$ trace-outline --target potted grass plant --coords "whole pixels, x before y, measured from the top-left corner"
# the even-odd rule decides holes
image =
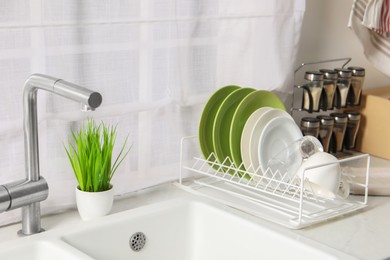
[[[78,132],[72,132],[72,137],[68,144],[68,148],[65,149],[72,167],[78,183],[76,190],[76,201],[78,210],[80,215],[83,220],[87,220],[106,215],[111,211],[113,200],[113,188],[111,181],[119,166],[127,155],[130,150],[125,151],[128,137],[124,142],[117,157],[113,158],[113,154],[117,133],[116,127],[107,125],[102,122],[98,125],[90,118],[87,123],[81,126]]]

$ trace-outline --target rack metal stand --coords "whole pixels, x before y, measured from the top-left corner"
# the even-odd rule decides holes
[[[223,163],[218,163],[214,154],[205,159],[200,156],[196,157],[192,156],[190,151],[194,151],[196,144],[196,136],[182,138],[181,146],[181,167],[179,179],[179,186],[188,191],[211,198],[222,203],[253,215],[257,216],[293,229],[300,229],[336,217],[350,213],[363,208],[367,205],[370,158],[368,154],[362,154],[349,158],[338,160],[342,170],[342,174],[346,179],[352,189],[359,189],[364,191],[364,196],[355,196],[351,195],[345,199],[338,197],[331,199],[318,196],[298,178],[284,179],[285,174],[267,169],[265,173],[261,173],[260,169],[251,169],[244,171],[241,166],[236,168],[230,159],[226,158]],[[361,168],[366,171],[365,183],[361,183],[347,172],[354,166]],[[187,180],[183,178],[185,170],[197,176]],[[329,165],[329,163],[308,168],[306,170]]]

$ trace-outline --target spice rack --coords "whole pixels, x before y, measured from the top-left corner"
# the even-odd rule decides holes
[[[339,160],[343,176],[347,181],[352,191],[356,190],[363,191],[363,196],[357,196],[351,195],[345,199],[341,198],[329,199],[317,196],[310,187],[304,186],[304,182],[297,178],[285,181],[283,177],[285,173],[273,172],[268,168],[263,175],[259,169],[244,171],[241,166],[236,169],[230,159],[226,158],[222,164],[218,163],[213,152],[207,159],[200,156],[193,156],[193,154],[200,154],[196,136],[182,138],[181,147],[180,172],[178,186],[190,192],[207,197],[252,215],[274,222],[292,229],[299,229],[337,217],[354,212],[367,206],[370,157],[366,154],[360,154],[352,157]],[[354,176],[351,169],[356,167],[365,172],[366,177],[364,182]],[[302,180],[306,170],[329,165],[325,164],[314,167],[307,168],[303,174]],[[251,178],[244,178],[247,173]],[[192,178],[183,178],[188,175]]]
[[[332,59],[313,62],[303,63],[294,70],[294,84],[291,107],[290,113],[297,125],[301,126],[303,132],[316,136],[316,134],[310,132],[317,131],[318,139],[324,138],[324,150],[331,153],[335,156],[340,159],[357,155],[355,149],[360,117],[360,103],[361,89],[363,81],[355,79],[349,79],[349,84],[347,78],[347,72],[343,71],[344,67],[353,59],[347,58]],[[341,63],[340,69],[334,69],[338,71],[338,78],[342,74],[341,79],[330,77],[329,71],[334,71],[330,69],[316,68],[305,73],[305,79],[314,80],[310,82],[317,82],[315,76],[318,70],[329,76],[323,79],[324,83],[323,89],[320,96],[316,93],[316,99],[321,98],[321,106],[316,110],[311,108],[307,109],[308,104],[315,104],[314,97],[310,93],[309,87],[305,84],[297,84],[297,74],[303,67],[322,64],[328,64],[331,63]],[[334,121],[334,128],[332,123],[330,128],[325,125],[329,125],[329,118],[333,115]],[[352,86],[353,81],[356,86],[357,93],[354,93],[356,88]],[[313,89],[322,89],[322,87],[313,87]],[[331,83],[336,79],[338,83]],[[363,69],[358,67],[353,67],[356,69]],[[328,82],[326,88],[324,82]],[[358,98],[354,100],[355,94]],[[318,122],[319,117],[322,123]],[[363,70],[363,78],[364,76],[364,68]],[[332,99],[328,99],[329,95]],[[360,85],[355,82],[360,82]],[[320,129],[317,128],[320,124]],[[350,87],[345,86],[350,85]]]
[[[352,59],[348,57],[345,58],[333,59],[332,59],[313,62],[307,62],[303,63],[296,68],[294,72],[294,85],[292,102],[291,107],[291,114],[295,120],[297,116],[296,112],[303,112],[308,113],[307,110],[303,109],[303,93],[305,90],[302,86],[301,84],[296,84],[296,76],[297,74],[303,67],[308,66],[321,64],[334,63],[343,62],[340,68],[344,68]],[[312,113],[317,113],[315,112],[309,112]],[[295,121],[298,123],[300,122]]]

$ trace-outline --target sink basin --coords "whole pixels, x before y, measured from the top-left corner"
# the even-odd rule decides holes
[[[95,259],[192,259],[320,259],[354,259],[352,257],[313,241],[301,237],[282,234],[235,214],[223,207],[219,208],[200,200],[178,199],[161,202],[116,214],[91,222],[87,223],[77,230],[61,237],[62,240]],[[135,240],[138,251],[133,251],[129,242],[132,235],[141,231],[145,236],[145,242],[141,239]]]
[[[46,219],[49,230],[29,237],[19,238],[12,237],[0,243],[0,259],[21,260],[72,259],[76,260],[107,259],[126,259],[147,260],[154,259],[185,260],[200,259],[204,260],[229,259],[357,259],[342,252],[293,232],[283,227],[277,226],[253,216],[204,197],[192,194],[185,191],[168,186],[140,192],[128,198],[117,201],[115,210],[120,212],[90,221],[81,221],[76,211],[72,211],[65,215],[59,214]],[[15,226],[9,226],[1,230],[3,237],[7,237],[11,229],[16,237]]]

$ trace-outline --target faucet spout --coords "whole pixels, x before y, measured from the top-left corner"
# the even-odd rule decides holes
[[[90,109],[94,109],[100,106],[102,102],[102,97],[100,93],[92,91],[88,89],[81,87],[77,85],[60,79],[56,81],[53,87],[53,93],[57,94],[66,98],[71,99],[89,107]]]
[[[25,191],[30,195],[31,199],[19,199],[17,204],[12,202],[13,197],[11,188],[15,185],[3,185],[0,189],[0,200],[2,197],[7,198],[6,189],[9,194],[8,198],[10,199],[9,205],[7,210],[13,209],[13,205],[18,207],[22,207],[22,229],[19,233],[23,235],[29,235],[41,232],[40,209],[39,201],[46,199],[46,194],[48,191],[48,187],[45,180],[40,176],[39,165],[38,130],[37,111],[37,93],[38,89],[44,90],[81,103],[93,110],[101,105],[102,101],[102,96],[98,93],[69,82],[51,76],[40,74],[33,74],[25,81],[23,96],[23,108],[24,118],[23,123],[24,129],[25,163],[26,179],[21,182],[24,184],[17,184],[18,190]],[[32,182],[36,182],[40,185],[26,185]],[[7,206],[8,202],[2,204],[1,200],[0,205]],[[35,196],[38,192],[42,195]],[[41,192],[45,189],[47,192]],[[29,196],[21,196],[24,198]]]
[[[87,106],[92,109],[94,109],[100,106],[102,102],[102,97],[100,93],[96,92],[67,81],[50,76],[41,74],[34,74],[29,77],[25,83],[24,92],[24,101],[27,102],[31,95],[38,89],[42,89],[75,101]]]

